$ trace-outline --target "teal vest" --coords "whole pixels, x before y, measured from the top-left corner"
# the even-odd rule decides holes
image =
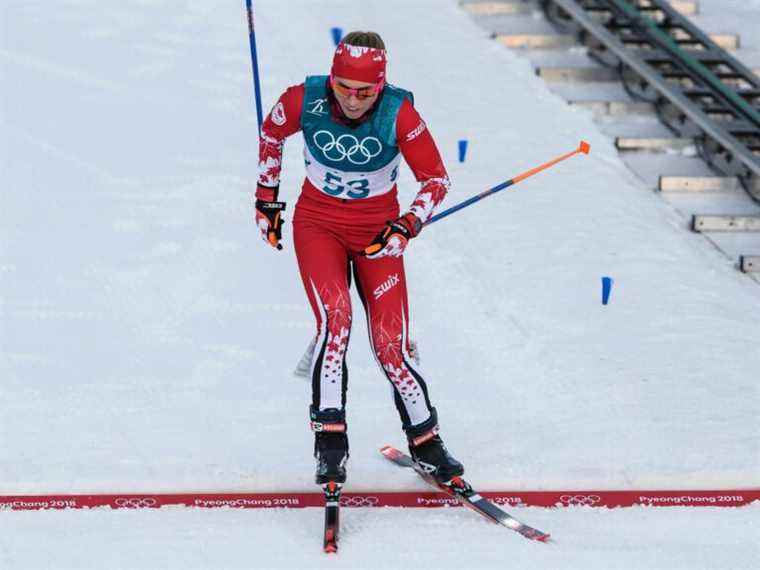
[[[307,163],[310,156],[328,170],[346,173],[371,173],[384,168],[398,157],[399,151],[396,139],[396,121],[399,110],[406,97],[413,103],[413,93],[388,84],[385,86],[381,102],[369,120],[354,129],[332,120],[327,95],[327,76],[308,76],[305,81],[305,95],[301,118],[301,125],[306,146],[308,150]]]

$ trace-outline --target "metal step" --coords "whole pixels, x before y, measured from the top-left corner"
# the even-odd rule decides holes
[[[737,34],[708,34],[708,36],[713,42],[726,51],[734,51],[740,48],[740,36]]]
[[[478,15],[504,15],[527,14],[538,8],[538,4],[534,4],[524,1],[479,1],[463,3],[462,7],[471,14]],[[699,6],[696,1],[688,0],[674,0],[671,4],[674,10],[683,15],[696,15],[699,11]]]
[[[760,273],[760,256],[740,256],[740,268],[742,272],[749,273]]]
[[[674,10],[682,15],[696,15],[699,11],[699,6],[698,2],[689,0],[671,0],[670,5]],[[640,7],[644,5],[644,3],[640,1],[639,5]],[[646,4],[650,7],[652,6],[651,2]]]
[[[706,176],[660,176],[658,186],[658,190],[664,192],[720,192],[735,191],[740,189],[740,184],[737,178],[732,177]]]
[[[699,6],[698,2],[694,1],[686,0],[672,0],[670,3],[673,9],[683,15],[695,15],[699,13]]]
[[[573,46],[580,45],[576,41],[574,35],[564,34],[494,34],[494,38],[507,47],[519,49],[562,49]],[[734,34],[717,34],[709,36],[717,45],[727,51],[738,49],[739,41],[739,36]],[[690,49],[690,44],[686,44],[682,46],[686,49]]]
[[[621,151],[641,151],[656,152],[681,151],[694,146],[694,140],[689,138],[664,137],[616,137],[615,142],[616,148]]]
[[[621,101],[575,100],[568,103],[575,107],[590,109],[595,115],[622,116],[635,114],[638,115],[647,115],[656,113],[654,105],[650,103],[633,101]]]
[[[615,69],[611,68],[596,66],[544,66],[536,69],[536,74],[541,77],[546,81],[551,83],[570,82],[583,83],[608,82],[612,82],[620,80],[619,75]],[[741,80],[734,80],[727,76],[730,74],[721,74],[719,73],[715,75],[729,85],[738,85]],[[683,81],[688,81],[688,77],[683,73],[666,73],[662,75],[673,80],[678,82],[679,77],[683,77]],[[760,78],[760,69],[756,69],[752,71]]]
[[[559,34],[494,34],[494,38],[502,44],[510,48],[517,49],[564,49],[579,45],[573,35]]]
[[[709,215],[694,215],[692,219],[692,230],[696,232],[760,232],[760,216],[731,216]]]
[[[540,67],[536,69],[536,74],[547,82],[551,83],[564,82],[578,82],[582,83],[609,82],[617,81],[620,77],[615,69],[603,67]]]
[[[465,10],[471,14],[478,15],[505,15],[526,14],[531,13],[534,7],[530,3],[524,2],[505,2],[483,1],[479,2],[467,3],[462,6]]]

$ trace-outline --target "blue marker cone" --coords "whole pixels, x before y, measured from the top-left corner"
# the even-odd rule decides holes
[[[339,43],[343,36],[343,33],[342,28],[338,27],[332,27],[331,30],[332,37],[335,45],[336,47]]]
[[[468,141],[463,139],[458,141],[459,157],[459,162],[462,163],[465,161],[466,153],[467,151]]]
[[[614,281],[611,277],[602,277],[602,305],[607,305],[608,304],[612,288]]]

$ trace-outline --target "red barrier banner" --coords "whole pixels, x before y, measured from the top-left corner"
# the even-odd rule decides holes
[[[115,509],[152,509],[170,506],[181,506],[193,508],[302,508],[323,506],[324,500],[321,492],[286,492],[282,493],[194,493],[172,494],[103,494],[69,495],[65,494],[0,496],[0,510],[24,511],[31,510],[108,508]],[[554,508],[583,506],[588,507],[611,508],[642,506],[660,507],[675,506],[740,507],[760,500],[760,489],[664,491],[660,490],[620,491],[504,491],[480,492],[483,496],[502,506],[511,507],[539,507]],[[347,507],[414,507],[427,508],[460,506],[457,501],[440,492],[343,492],[340,505]]]

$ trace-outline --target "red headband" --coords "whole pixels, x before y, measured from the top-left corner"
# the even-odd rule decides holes
[[[352,80],[378,84],[384,83],[387,59],[385,50],[366,47],[355,46],[341,42],[337,47],[333,58],[332,75]]]

